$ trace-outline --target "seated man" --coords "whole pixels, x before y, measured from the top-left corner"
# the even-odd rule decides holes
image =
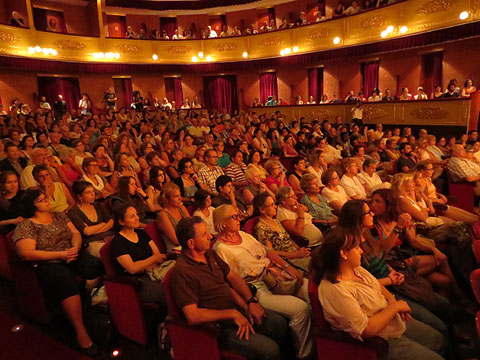
[[[475,195],[480,196],[480,166],[473,161],[466,158],[466,151],[463,146],[459,144],[452,145],[452,156],[449,160],[447,165],[449,170],[452,177],[455,182],[461,181],[474,182],[476,187],[474,189]]]
[[[405,142],[405,143],[400,144],[399,148],[400,154],[400,156],[396,163],[397,168],[397,172],[405,172],[403,173],[409,172],[409,171],[414,169],[416,163],[416,159],[415,155],[412,151],[412,149],[411,145]]]
[[[216,180],[216,189],[219,194],[212,199],[212,207],[218,207],[225,204],[232,205],[237,208],[240,213],[241,213],[243,218],[247,218],[253,214],[253,205],[247,206],[237,194],[235,194],[235,189],[232,183],[232,179],[226,175],[220,175]]]
[[[257,298],[253,296],[244,280],[227,265],[210,247],[211,236],[206,230],[206,225],[199,216],[181,220],[176,227],[176,236],[182,247],[182,252],[171,272],[172,294],[177,305],[183,312],[189,324],[194,325],[214,322],[218,322],[220,326],[220,333],[218,339],[218,344],[220,348],[234,352],[251,359],[280,359],[279,345],[283,342],[287,333],[286,319],[273,311],[265,310],[258,302]]]
[[[200,181],[208,186],[208,190],[211,194],[216,195],[218,194],[216,186],[216,181],[218,177],[224,174],[223,170],[217,165],[218,160],[218,156],[217,151],[210,147],[205,153],[204,158],[205,158],[206,166],[201,168],[198,172],[198,177]],[[213,138],[213,134],[211,137]]]

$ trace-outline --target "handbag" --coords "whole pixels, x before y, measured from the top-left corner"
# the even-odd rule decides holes
[[[294,295],[301,289],[301,285],[298,279],[294,277],[284,270],[271,263],[271,265],[265,269],[260,279],[266,284],[268,288],[273,294],[280,295]]]
[[[436,302],[434,293],[433,288],[429,281],[413,272],[413,271],[405,270],[407,271],[399,271],[405,275],[404,282],[400,285],[395,285],[394,288],[396,292],[409,298],[425,306],[429,309],[436,308]]]

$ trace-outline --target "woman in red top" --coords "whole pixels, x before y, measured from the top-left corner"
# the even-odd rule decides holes
[[[270,190],[274,193],[282,186],[290,186],[283,171],[279,162],[275,160],[268,160],[264,166],[268,174],[267,179],[266,177],[265,183]]]

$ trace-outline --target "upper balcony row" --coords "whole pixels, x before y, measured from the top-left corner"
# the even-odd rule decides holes
[[[327,6],[329,0],[315,1],[316,7],[304,0],[281,4],[267,10],[267,16],[262,21],[258,35],[246,36],[236,36],[249,29],[258,31],[254,23],[239,16],[246,10],[220,15],[218,24],[194,21],[201,15],[185,15],[174,17],[157,17],[153,15],[134,15],[138,26],[130,25],[129,16],[107,14],[99,1],[75,0],[85,6],[67,5],[78,9],[68,9],[59,16],[54,15],[55,11],[38,7],[49,3],[43,0],[4,1],[3,19],[6,23],[7,14],[12,14],[9,25],[0,25],[0,55],[20,56],[81,62],[101,62],[189,64],[197,62],[224,62],[252,60],[323,51],[348,46],[361,45],[477,21],[480,17],[480,7],[477,0],[421,0],[399,1],[387,6],[381,6],[382,0],[372,1],[373,9],[348,16],[337,16],[330,20],[325,19],[335,10]],[[160,32],[149,20],[153,16],[172,33],[169,38],[183,37],[177,40],[151,39],[153,28],[157,37]],[[279,13],[278,7],[288,4],[304,5],[307,11],[299,10],[289,12],[290,16],[280,23],[274,12]],[[180,25],[181,16],[189,18],[190,24],[188,29]],[[83,18],[79,8],[90,14],[88,21],[77,21]],[[83,33],[82,29],[90,29],[89,36],[71,36],[71,34]],[[197,37],[198,29],[207,29],[210,36],[200,31]],[[129,32],[135,38],[125,38]],[[355,7],[354,1],[347,9]],[[111,17],[118,18],[115,23]]]

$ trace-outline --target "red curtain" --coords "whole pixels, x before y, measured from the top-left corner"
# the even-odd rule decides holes
[[[274,96],[278,100],[277,77],[275,72],[269,72],[267,73],[262,73],[260,76],[260,102],[264,105],[269,96]]]
[[[323,94],[323,68],[313,68],[308,70],[308,93],[309,97],[313,96],[314,100],[317,104],[319,103]]]
[[[362,63],[361,67],[362,73],[362,80],[364,96],[367,98],[370,96],[375,88],[378,88],[379,74],[379,61],[370,62]]]
[[[205,105],[208,110],[217,109],[215,110],[221,111],[225,108],[229,114],[238,109],[236,75],[228,75],[226,76],[214,76],[204,77],[204,97]]]
[[[126,36],[126,20],[125,16],[124,16],[107,15],[108,36],[110,37],[121,38],[125,38]]]
[[[125,106],[126,106],[128,110],[130,106],[133,101],[133,93],[132,82],[131,78],[123,78],[123,86],[125,98]]]
[[[163,33],[164,29],[171,40],[174,34],[176,29],[177,29],[177,21],[175,17],[161,17],[160,20],[160,27],[161,33]]]
[[[268,7],[268,13],[269,21],[274,20],[276,20],[275,12],[275,8],[274,7],[270,7],[269,9]]]
[[[52,105],[56,101],[59,94],[63,95],[63,100],[66,102],[68,111],[73,111],[71,110],[77,109],[80,98],[80,92],[78,78],[45,77],[40,77],[40,75],[37,79],[38,85],[38,92],[40,97],[45,96],[47,101]]]
[[[439,85],[442,86],[443,64],[443,52],[436,52],[424,55],[423,54],[422,60],[423,86],[426,93],[429,94],[434,90],[435,86]]]
[[[326,1],[324,0],[319,0],[318,3],[318,10],[322,16],[325,16],[326,14]]]
[[[114,90],[117,96],[117,111],[122,107],[129,109],[131,104],[133,100],[132,91],[132,83],[130,78],[113,78]]]
[[[33,13],[35,28],[41,31],[53,31],[50,25],[50,29],[48,24],[55,25],[56,32],[63,33],[67,33],[63,12],[59,11],[49,10],[38,8],[33,7]]]
[[[183,102],[183,95],[182,82],[181,78],[177,77],[168,77],[164,79],[165,87],[165,92],[166,96],[169,101],[174,100],[175,102],[176,107],[178,110],[181,106]]]

